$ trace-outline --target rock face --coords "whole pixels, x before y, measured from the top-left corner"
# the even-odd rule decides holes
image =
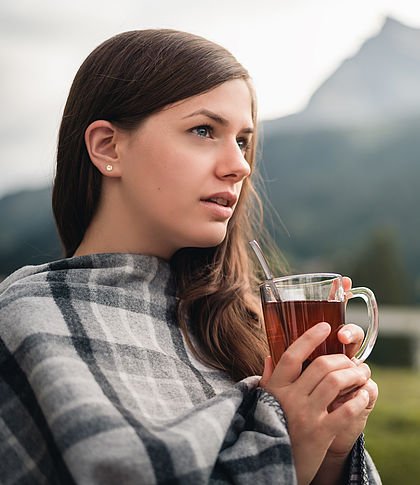
[[[420,218],[418,214],[420,167],[420,30],[406,26],[392,19],[387,19],[379,33],[366,41],[354,56],[344,61],[336,71],[313,95],[305,109],[297,114],[263,123],[262,171],[271,206],[280,214],[281,223],[275,223],[277,243],[299,270],[338,270],[355,276],[365,254],[378,234],[387,234],[387,245],[391,247],[405,284],[413,291],[415,302],[420,303]],[[393,270],[381,275],[378,266],[384,270],[387,261],[383,258],[381,263],[370,260],[368,272],[372,282],[363,277],[361,283],[379,289],[381,280],[396,280]],[[283,235],[282,224],[287,228],[288,234]]]
[[[403,283],[416,294],[410,297],[420,304],[420,193],[418,188],[420,176],[420,29],[413,29],[388,18],[379,34],[364,43],[356,55],[344,62],[313,96],[305,110],[298,114],[263,124],[264,136],[260,162],[265,194],[282,220],[266,218],[266,224],[273,230],[277,244],[286,256],[293,271],[336,271],[353,276],[356,283],[374,288],[379,299],[391,304],[390,298],[381,290],[383,281]],[[57,259],[61,254],[50,208],[50,189],[13,194],[0,200],[0,278],[19,266]],[[378,233],[382,238],[386,251],[377,250]],[[357,278],[362,265],[366,274]]]
[[[266,123],[268,131],[310,129],[314,127],[351,126],[376,123],[388,119],[408,118],[420,114],[420,29],[409,27],[391,18],[387,18],[380,32],[374,37],[367,40],[353,57],[344,61],[331,77],[327,79],[313,95],[304,110],[299,113]]]

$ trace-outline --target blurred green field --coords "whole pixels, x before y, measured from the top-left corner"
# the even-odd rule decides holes
[[[406,368],[388,368],[371,366],[374,380],[379,384],[379,398],[375,408],[369,419],[368,425],[365,434],[367,448],[373,458],[381,476],[384,485],[420,485],[420,373]]]

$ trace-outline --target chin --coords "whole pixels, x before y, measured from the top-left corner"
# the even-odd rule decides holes
[[[208,233],[203,233],[198,236],[200,237],[194,238],[195,242],[189,246],[194,247],[201,247],[199,248],[214,247],[220,245],[224,240],[226,236],[226,227],[224,227],[223,230],[217,231],[208,231]]]

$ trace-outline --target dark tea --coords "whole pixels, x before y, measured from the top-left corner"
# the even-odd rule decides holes
[[[337,333],[339,329],[345,322],[345,303],[338,301],[287,301],[283,302],[264,302],[263,309],[266,331],[271,354],[274,364],[278,362],[285,349],[307,330],[319,322],[326,322],[330,324],[332,329],[330,334],[326,340],[319,346],[315,350],[309,357],[307,362],[305,362],[305,366],[317,357],[325,354],[344,353],[344,345],[340,343],[337,337]]]

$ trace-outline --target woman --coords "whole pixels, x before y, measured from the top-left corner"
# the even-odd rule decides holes
[[[247,246],[252,226],[251,213],[257,199],[249,177],[254,165],[256,141],[256,102],[248,73],[225,49],[195,35],[169,30],[150,30],[122,33],[97,47],[80,67],[69,94],[60,130],[52,205],[67,258],[52,263],[20,269],[1,285],[1,407],[2,459],[0,463],[1,483],[254,483],[381,483],[363,445],[361,434],[378,393],[366,365],[357,366],[344,354],[319,358],[302,373],[302,362],[329,334],[329,324],[320,323],[292,345],[274,370],[267,349]],[[361,329],[349,325],[339,336],[350,350],[361,341]],[[359,390],[340,400],[339,394],[352,386]]]

